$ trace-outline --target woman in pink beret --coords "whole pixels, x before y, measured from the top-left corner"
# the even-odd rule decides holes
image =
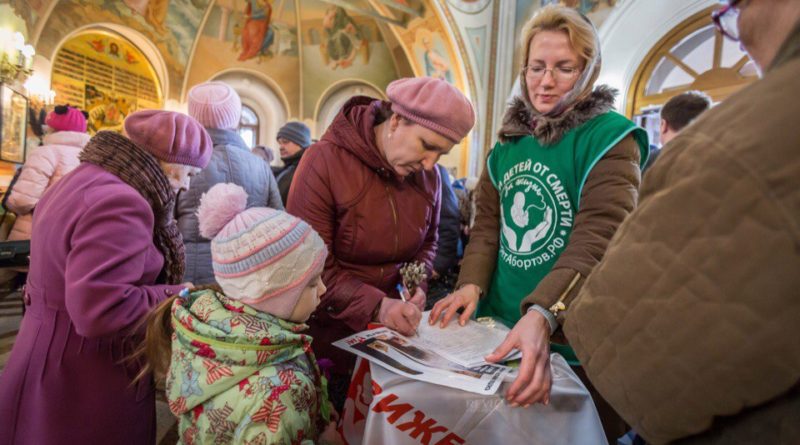
[[[429,277],[436,250],[440,205],[440,178],[434,164],[464,138],[474,125],[475,115],[470,101],[452,85],[440,79],[422,77],[396,80],[387,87],[388,102],[366,97],[356,97],[347,102],[320,140],[309,148],[298,166],[289,194],[287,211],[304,219],[321,235],[329,250],[323,275],[327,291],[309,322],[316,357],[332,359],[331,399],[341,410],[354,363],[352,356],[331,346],[332,342],[366,328],[369,322],[379,322],[406,334],[412,333],[419,322],[426,298],[424,282],[410,295],[412,304],[403,304],[395,287],[400,281],[399,269],[406,262],[424,263]]]
[[[13,350],[0,379],[0,444],[153,444],[156,438],[154,389],[151,377],[133,381],[141,368],[138,363],[126,359],[141,341],[140,320],[159,303],[182,289],[184,246],[172,215],[177,190],[188,186],[189,177],[208,164],[213,143],[201,125],[184,114],[146,109],[129,116],[124,125],[127,137],[107,130],[97,133],[80,153],[81,164],[46,192],[38,204],[33,223],[30,270],[24,294],[26,310]]]

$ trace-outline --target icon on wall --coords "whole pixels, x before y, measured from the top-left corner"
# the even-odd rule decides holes
[[[241,51],[237,61],[245,61],[257,57],[267,56],[268,57],[272,56],[272,52],[270,49],[275,39],[275,31],[271,25],[272,13],[272,6],[268,0],[247,0],[244,13],[245,19],[244,24],[234,28],[240,35]]]
[[[358,25],[343,7],[331,6],[326,10],[322,21],[323,33],[320,49],[323,61],[330,69],[349,68],[360,54],[363,64],[369,63],[369,42],[364,37]]]
[[[7,85],[2,85],[0,95],[0,141],[2,141],[0,148],[0,160],[17,163],[24,163],[25,159],[26,127],[26,122],[28,111],[27,98],[21,94],[12,89]]]

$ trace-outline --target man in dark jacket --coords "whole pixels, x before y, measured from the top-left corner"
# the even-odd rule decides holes
[[[241,101],[235,90],[227,84],[220,82],[207,82],[191,88],[188,97],[189,114],[204,125],[214,144],[211,160],[206,168],[200,173],[192,178],[189,191],[179,193],[176,208],[176,218],[183,237],[186,250],[186,266],[184,279],[197,285],[214,283],[210,246],[210,240],[201,237],[199,233],[199,225],[196,213],[202,195],[217,183],[232,183],[242,186],[248,194],[248,207],[256,206],[283,209],[276,180],[269,166],[250,150],[235,130],[239,124],[241,109]]]
[[[283,203],[286,206],[290,188],[295,171],[302,157],[306,150],[311,144],[310,129],[304,124],[300,122],[288,122],[279,131],[277,135],[277,141],[279,145],[280,156],[285,166],[276,173],[278,186]]]

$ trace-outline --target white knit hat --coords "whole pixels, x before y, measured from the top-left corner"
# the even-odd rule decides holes
[[[211,245],[212,261],[215,277],[226,296],[286,320],[293,311],[303,290],[323,270],[327,249],[322,239],[306,222],[285,212],[263,207],[246,209],[247,195],[242,187],[232,184],[217,184],[202,196],[198,212],[200,235],[213,239]]]
[[[240,96],[232,87],[225,83],[216,81],[211,81],[194,86],[188,93],[188,108],[189,114],[207,128],[224,129],[234,129],[239,127],[242,106]]]

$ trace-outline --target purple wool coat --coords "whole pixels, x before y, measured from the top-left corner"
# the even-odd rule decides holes
[[[154,285],[165,260],[153,243],[154,214],[148,203],[138,192],[114,175],[95,165],[84,163],[48,190],[38,205],[33,224],[30,271],[25,292],[26,313],[7,365],[0,377],[0,444],[152,444],[155,440],[155,406],[152,379],[146,378],[135,384],[131,383],[139,368],[137,364],[121,363],[141,340],[141,332],[131,335],[134,328],[151,309],[169,296],[180,291],[181,286]]]

